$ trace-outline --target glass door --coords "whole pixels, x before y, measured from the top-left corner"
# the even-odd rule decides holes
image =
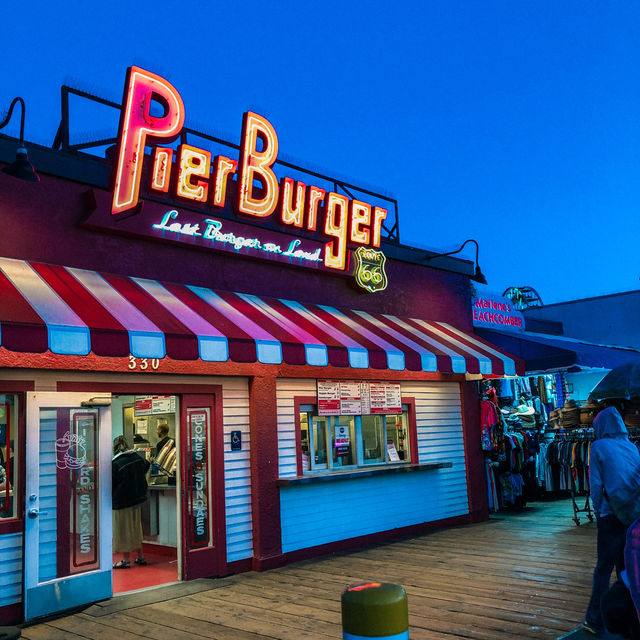
[[[86,393],[64,393],[45,392],[27,394],[25,537],[25,619],[30,620],[112,596],[111,571],[111,413],[108,393],[92,400]]]

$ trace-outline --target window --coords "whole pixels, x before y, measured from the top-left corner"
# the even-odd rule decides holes
[[[315,405],[301,405],[299,418],[301,433],[302,464],[303,472],[352,469],[368,466],[410,462],[408,430],[408,407],[403,405],[402,414],[384,415],[340,416],[318,416]]]
[[[0,520],[17,517],[17,498],[16,485],[18,474],[16,466],[18,458],[14,447],[17,442],[17,397],[12,394],[0,394]]]

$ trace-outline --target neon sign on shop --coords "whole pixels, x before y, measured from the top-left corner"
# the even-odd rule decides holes
[[[513,307],[509,299],[502,297],[478,297],[473,299],[472,303],[473,321],[474,326],[485,327],[492,327],[520,331],[524,331],[524,317],[517,309]]]
[[[180,199],[202,204],[211,209],[224,207],[230,201],[229,189],[236,188],[236,206],[239,213],[258,220],[276,215],[281,225],[302,231],[322,233],[329,241],[325,244],[323,257],[311,251],[308,258],[303,252],[296,257],[315,261],[322,259],[325,267],[344,272],[348,267],[348,244],[372,249],[380,246],[382,225],[387,216],[386,209],[286,177],[278,180],[272,168],[278,156],[278,139],[275,129],[267,119],[253,112],[246,112],[243,118],[240,152],[238,161],[186,144],[179,145],[176,153],[172,147],[155,146],[149,188],[158,193],[167,193]],[[168,81],[155,74],[137,67],[131,67],[128,72],[125,103],[121,118],[118,162],[116,170],[111,214],[125,213],[139,206],[145,149],[153,141],[167,144],[175,140],[181,133],[185,118],[185,109],[181,96]],[[179,234],[196,236],[207,232],[193,227],[175,227],[175,220],[169,229]],[[152,101],[163,103],[165,113],[159,117],[151,115]]]
[[[319,248],[312,252],[308,252],[298,248],[302,242],[298,239],[292,240],[285,251],[277,243],[269,242],[263,242],[256,238],[250,238],[236,235],[232,232],[222,232],[223,223],[218,220],[208,218],[204,220],[204,229],[201,233],[201,227],[199,223],[183,223],[177,220],[179,213],[176,209],[165,213],[161,222],[151,226],[155,229],[171,232],[180,235],[195,237],[201,237],[205,239],[231,246],[237,251],[244,249],[257,249],[266,253],[279,254],[304,261],[315,262],[321,261]]]

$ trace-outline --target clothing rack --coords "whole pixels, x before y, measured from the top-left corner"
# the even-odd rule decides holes
[[[595,440],[594,431],[592,427],[582,427],[580,428],[575,428],[570,430],[560,429],[555,433],[554,438],[561,441],[572,440],[570,441],[577,440],[581,441],[588,440]]]
[[[590,522],[594,522],[594,514],[591,506],[590,495],[588,490],[584,499],[584,505],[578,505],[578,495],[575,475],[570,490],[572,500],[573,516],[572,518],[577,527],[581,524],[580,514],[584,514]],[[594,431],[592,427],[583,426],[568,430],[564,429],[560,429],[555,435],[554,439],[559,442],[569,442],[578,443],[591,442],[595,439],[594,435]]]
[[[574,487],[571,491],[573,510],[573,520],[578,527],[580,524],[580,519],[578,514],[582,513],[586,513],[586,516],[590,522],[594,522],[594,515],[591,507],[590,498],[590,493],[587,493],[585,497],[584,508],[579,508],[576,501],[576,492]]]
[[[570,430],[562,430],[554,435],[558,441],[575,441],[579,442],[592,441],[595,439],[594,431],[592,427],[582,427]],[[578,497],[575,486],[572,486],[571,492],[573,511],[573,519],[576,525],[580,525],[580,514],[584,513],[590,522],[594,522],[594,516],[590,501],[590,491],[585,496],[584,506],[580,507],[577,502]],[[640,428],[636,427],[627,427],[629,434],[629,439],[636,444],[640,444]]]

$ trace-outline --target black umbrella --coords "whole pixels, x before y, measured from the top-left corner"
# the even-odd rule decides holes
[[[594,389],[591,394],[595,399],[600,400],[611,398],[630,398],[636,396],[640,396],[640,360],[636,360],[611,370]]]

